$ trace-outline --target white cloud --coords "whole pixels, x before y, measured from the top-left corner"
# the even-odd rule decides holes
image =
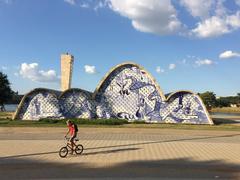
[[[176,68],[176,64],[169,64],[169,70],[172,70]]]
[[[74,0],[65,0],[63,1],[71,5],[76,5],[76,1]]]
[[[33,63],[29,64],[25,63],[22,63],[20,68],[19,75],[20,75],[24,78],[29,79],[33,81],[40,82],[58,82],[59,80],[59,78],[54,70],[42,71],[44,70],[39,70],[39,66],[38,63]]]
[[[132,22],[133,27],[139,31],[151,33],[160,35],[175,34],[183,35],[186,33],[182,31],[186,29],[186,25],[180,22],[177,16],[177,12],[174,6],[171,2],[171,0],[164,0],[160,1],[154,0],[107,0],[109,3],[109,7],[114,11],[118,13],[122,16],[129,18]],[[199,17],[201,20],[197,22],[195,27],[192,29],[188,29],[189,35],[201,38],[215,37],[229,33],[240,28],[240,11],[236,11],[236,12],[228,10],[224,5],[224,0],[211,1],[209,0],[182,0],[178,3],[186,8],[193,17]],[[228,12],[234,13],[229,15]]]
[[[232,29],[236,29],[240,28],[240,11],[238,11],[235,15],[227,16],[226,21],[226,23],[230,26],[231,26]]]
[[[181,0],[180,3],[182,5],[186,8],[193,17],[197,17],[204,18],[208,17],[212,6],[214,3],[214,1],[208,0]]]
[[[83,8],[89,8],[90,6],[90,5],[86,3],[84,3],[80,4],[80,7]]]
[[[228,50],[224,52],[219,55],[220,60],[221,59],[225,59],[237,57],[240,57],[240,53],[234,52],[230,50]]]
[[[239,7],[240,5],[240,0],[235,0],[235,2]]]
[[[226,16],[228,11],[228,10],[224,5],[224,1],[226,0],[217,0],[216,3],[215,11],[215,15],[221,17],[222,16]]]
[[[81,8],[90,8],[96,11],[99,9],[108,7],[109,3],[109,0],[84,0],[86,1],[82,0],[84,1],[76,0],[65,0],[63,1],[71,5],[75,5],[80,7]]]
[[[196,27],[191,30],[189,34],[201,38],[217,37],[225,34],[230,33],[240,28],[240,11],[238,10],[234,12],[234,11],[227,9],[224,5],[225,0],[218,0],[214,1],[206,0],[181,0],[181,4],[184,5],[193,17],[199,17],[203,20],[197,22]]]
[[[159,66],[156,67],[156,72],[159,73],[164,73],[166,71]]]
[[[143,32],[152,33],[160,35],[172,34],[177,32],[181,29],[182,25],[180,21],[178,20],[176,11],[170,0],[160,0],[162,1],[154,0],[109,0],[109,7],[114,11],[125,17],[129,18],[132,22],[132,26],[137,30]]]
[[[6,70],[9,69],[5,66],[1,66],[1,67],[2,70]]]
[[[204,60],[199,60],[195,61],[195,63],[197,66],[208,65],[212,65],[215,63],[211,60],[207,59],[202,59]]]
[[[228,15],[223,17],[215,16],[213,16],[203,21],[198,23],[196,28],[192,30],[192,33],[198,37],[201,38],[216,37],[224,34],[229,33],[240,28],[240,11],[239,11],[235,13],[237,14],[232,15]]]
[[[96,72],[96,67],[94,66],[89,65],[85,65],[84,68],[86,73],[91,74],[95,74]]]
[[[227,33],[229,33],[229,29],[225,21],[225,20],[222,19],[216,16],[214,16],[210,18],[205,20],[206,21],[200,22],[198,23],[196,28],[192,30],[192,33],[198,37],[204,38],[208,37],[217,36]]]
[[[160,35],[165,35],[176,34],[178,35],[202,38],[208,38],[220,36],[234,31],[240,29],[240,11],[236,8],[235,10],[229,9],[225,7],[224,2],[226,5],[226,0],[182,0],[178,1],[166,0],[96,0],[77,1],[79,0],[63,0],[72,5],[78,5],[82,8],[89,8],[96,11],[103,8],[108,8],[122,16],[128,18],[131,22],[132,26],[138,31]],[[179,9],[179,5],[185,8],[189,13],[196,20],[192,21],[181,22],[178,17],[178,13],[182,13],[182,9]],[[236,4],[240,4],[240,0],[235,0]],[[193,22],[195,24],[190,24]]]
[[[110,2],[108,0],[104,1],[100,0],[99,2],[98,0],[98,3],[94,5],[94,10],[97,11],[99,9],[104,8],[108,6],[108,2]]]

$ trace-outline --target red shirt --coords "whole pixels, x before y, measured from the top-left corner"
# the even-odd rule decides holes
[[[71,136],[74,135],[75,131],[74,126],[73,124],[69,124],[68,126],[70,133]]]

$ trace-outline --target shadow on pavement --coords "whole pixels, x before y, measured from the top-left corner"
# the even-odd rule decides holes
[[[123,148],[119,149],[115,149],[102,151],[92,152],[86,153],[88,152],[82,154],[84,155],[87,156],[85,155],[90,155],[105,154],[116,153],[125,151],[129,151],[138,150],[142,148]]]
[[[64,179],[83,178],[107,178],[122,179],[126,178],[157,179],[162,178],[175,179],[179,178],[186,179],[239,179],[240,177],[239,171],[240,167],[239,165],[230,164],[222,161],[194,161],[190,159],[172,159],[152,161],[133,161],[111,165],[109,163],[107,166],[97,167],[92,166],[92,164],[84,163],[78,162],[80,163],[60,163],[42,162],[38,160],[18,159],[12,158],[10,162],[0,162],[0,169],[1,179],[45,179],[60,178]]]
[[[82,156],[83,155],[92,155],[103,154],[116,153],[124,151],[127,151],[138,150],[142,148],[122,148],[120,149],[114,149],[102,151],[91,152],[87,153],[89,152],[84,152],[86,149],[84,149]],[[51,152],[44,152],[38,153],[24,154],[12,156],[2,157],[0,157],[0,160],[15,158],[24,157],[38,156],[41,155],[56,154],[60,152],[58,151],[53,151]],[[72,157],[76,156],[80,156],[79,155],[75,155],[75,154],[73,155],[72,156]],[[93,147],[92,149],[94,149]]]

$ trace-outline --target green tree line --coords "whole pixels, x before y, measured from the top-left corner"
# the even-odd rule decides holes
[[[14,92],[11,88],[10,83],[8,79],[7,75],[1,72],[0,73],[0,111],[3,111],[4,109],[4,104],[18,104],[23,96],[18,94],[18,92]]]
[[[240,103],[240,93],[236,93],[238,94],[236,96],[232,96],[222,97],[217,98],[215,93],[213,92],[207,91],[203,93],[198,93],[199,97],[200,96],[207,108],[218,107],[228,107],[232,104],[236,104],[239,105]]]

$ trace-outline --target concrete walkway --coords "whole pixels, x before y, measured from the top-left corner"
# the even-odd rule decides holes
[[[176,179],[180,178],[185,179],[240,179],[240,132],[228,131],[196,131],[164,129],[110,128],[80,128],[79,138],[85,149],[82,155],[78,156],[74,155],[70,155],[65,158],[58,157],[58,151],[64,144],[63,138],[66,128],[6,128],[0,128],[0,179],[41,179],[54,178],[67,179],[90,178],[117,178],[121,179],[125,178],[154,179]]]

